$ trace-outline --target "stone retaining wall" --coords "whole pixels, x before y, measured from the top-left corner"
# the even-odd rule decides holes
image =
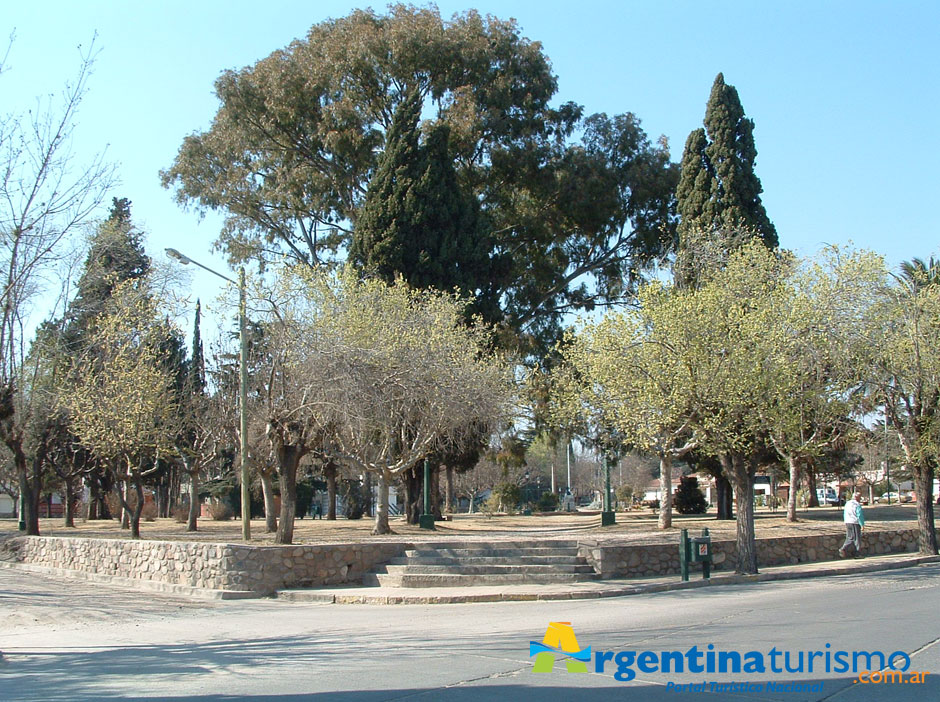
[[[22,536],[0,541],[0,561],[109,577],[227,592],[266,594],[288,588],[313,587],[362,582],[364,575],[415,546],[406,542],[389,542],[313,545],[271,546]],[[579,551],[603,578],[623,578],[675,574],[679,572],[678,543],[651,545],[621,543],[611,540],[595,541],[580,539]],[[780,565],[832,560],[845,538],[839,534],[761,539],[756,542],[759,566]],[[863,533],[863,553],[872,554],[913,552],[918,548],[916,529]],[[714,567],[716,571],[734,570],[736,549],[734,541],[713,541]]]
[[[0,544],[0,560],[106,576],[217,590],[268,594],[280,589],[355,583],[361,583],[363,575],[383,563],[404,553],[405,543],[372,543],[278,546],[255,546],[224,544],[44,537],[12,537]]]
[[[678,574],[680,570],[678,541],[673,544],[643,545],[581,540],[579,551],[603,578],[624,578],[645,576]],[[838,550],[846,540],[844,534],[824,534],[820,535],[758,539],[756,543],[758,566],[787,565],[838,559]],[[862,553],[868,555],[918,551],[918,530],[911,530],[873,532],[866,530],[862,537]],[[734,570],[737,550],[734,540],[712,541],[713,570]],[[692,564],[693,573],[701,567]],[[690,532],[690,537],[700,534]]]

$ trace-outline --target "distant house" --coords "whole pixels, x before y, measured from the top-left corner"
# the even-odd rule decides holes
[[[16,503],[13,497],[4,493],[0,493],[0,517],[16,517]]]

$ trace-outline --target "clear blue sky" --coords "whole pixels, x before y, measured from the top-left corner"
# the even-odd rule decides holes
[[[778,231],[782,246],[810,255],[824,243],[853,243],[883,253],[891,263],[938,253],[937,207],[940,197],[940,2],[933,1],[642,1],[577,2],[511,0],[476,2],[438,2],[444,17],[469,8],[518,20],[524,36],[541,42],[559,80],[557,100],[583,103],[587,112],[636,113],[652,138],[665,133],[678,161],[688,132],[701,125],[710,86],[718,71],[738,89],[746,113],[756,121],[757,172],[763,183],[765,206]],[[30,109],[37,95],[56,91],[78,66],[77,44],[88,44],[96,31],[101,52],[80,114],[77,151],[90,153],[105,147],[118,166],[122,184],[113,194],[132,199],[134,220],[148,233],[148,251],[155,253],[170,245],[225,271],[223,258],[208,253],[221,221],[181,211],[159,183],[158,171],[170,164],[185,134],[207,127],[217,107],[211,86],[221,70],[249,65],[304,34],[312,24],[366,5],[335,0],[190,2],[43,1],[8,3],[0,12],[0,33],[17,32],[0,86],[0,112]],[[194,290],[206,300],[218,289],[210,275],[194,274]]]

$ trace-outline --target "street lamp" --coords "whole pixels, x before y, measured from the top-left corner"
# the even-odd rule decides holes
[[[616,521],[611,499],[611,492],[610,475],[612,464],[615,460],[612,456],[606,456],[605,465],[605,487],[601,525],[608,526],[615,524]]]
[[[243,265],[239,269],[239,277],[237,282],[226,276],[186,256],[173,248],[165,248],[166,254],[184,265],[191,263],[237,286],[239,291],[239,328],[240,350],[239,354],[240,454],[242,535],[245,541],[250,541],[250,503],[247,452],[247,356],[246,299],[245,271]]]

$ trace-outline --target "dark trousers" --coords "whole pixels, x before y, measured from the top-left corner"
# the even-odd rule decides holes
[[[846,523],[846,540],[842,547],[842,550],[849,554],[849,547],[851,546],[856,554],[860,551],[861,526],[858,524]]]

